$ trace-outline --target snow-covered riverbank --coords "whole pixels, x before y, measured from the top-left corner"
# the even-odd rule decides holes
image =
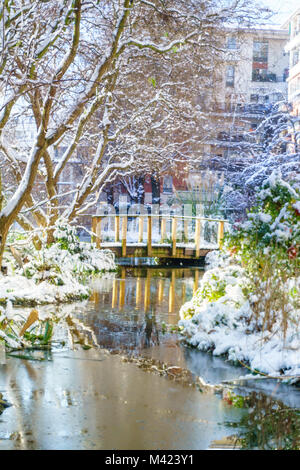
[[[91,294],[87,282],[88,278],[95,274],[105,275],[105,273],[116,270],[114,255],[110,250],[98,250],[94,244],[80,242],[75,236],[73,228],[68,232],[60,229],[55,232],[57,242],[50,246],[45,246],[40,250],[36,250],[32,243],[21,244],[5,253],[4,262],[7,271],[6,275],[0,273],[0,303],[5,304],[10,300],[13,304],[24,305],[35,305],[75,301],[85,299]]]
[[[252,304],[255,300],[254,296],[246,296],[245,289],[247,280],[242,267],[236,264],[229,264],[229,259],[222,261],[223,267],[217,266],[217,257],[210,253],[209,258],[214,262],[206,272],[201,281],[199,289],[190,302],[183,305],[180,312],[180,323],[182,336],[187,343],[203,351],[210,351],[217,356],[224,355],[230,360],[245,363],[252,370],[256,370],[271,376],[295,376],[294,381],[300,381],[300,333],[299,329],[300,311],[296,308],[294,302],[289,314],[289,321],[285,336],[280,326],[279,320],[274,323],[271,331],[258,328],[253,313]],[[291,292],[299,292],[299,282],[294,279],[286,286]]]

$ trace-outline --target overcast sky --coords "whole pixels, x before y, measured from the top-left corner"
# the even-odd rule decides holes
[[[272,23],[279,24],[277,25],[282,25],[288,18],[293,12],[295,10],[300,7],[300,0],[263,0],[263,3],[269,7],[276,12],[276,15],[272,19]]]

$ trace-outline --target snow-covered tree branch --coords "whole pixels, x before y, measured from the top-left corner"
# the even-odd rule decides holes
[[[70,192],[64,215],[71,220],[98,201],[105,184],[117,176],[155,170],[175,161],[195,162],[200,159],[199,139],[211,131],[209,122],[199,103],[201,93],[209,94],[222,47],[224,24],[240,21],[251,11],[251,5],[243,0],[226,1],[226,7],[216,0],[186,2],[182,1],[108,0],[93,2],[86,0],[29,0],[17,1],[5,0],[0,11],[1,28],[0,107],[0,151],[3,164],[0,222],[0,265],[8,231],[14,220],[51,227],[62,212],[59,204],[60,184],[64,174],[74,162],[80,161],[80,173],[75,192]],[[37,208],[25,219],[20,213],[24,206]],[[45,199],[50,200],[46,207],[38,204]]]

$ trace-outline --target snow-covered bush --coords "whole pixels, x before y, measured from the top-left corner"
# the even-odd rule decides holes
[[[246,300],[243,293],[243,287],[245,280],[243,268],[237,265],[231,265],[224,268],[217,268],[211,269],[206,272],[201,280],[199,288],[191,301],[186,303],[180,310],[180,317],[183,319],[190,319],[197,313],[211,307],[213,303],[226,305],[235,308],[239,308]],[[210,327],[214,327],[216,325],[215,320],[211,318],[209,320]]]
[[[4,302],[9,298],[15,303],[33,305],[38,304],[78,300],[89,297],[90,291],[86,283],[89,276],[116,270],[114,255],[110,250],[98,250],[95,244],[91,243],[80,242],[76,234],[76,229],[59,220],[54,233],[54,244],[48,245],[46,241],[46,236],[40,236],[41,244],[41,249],[37,249],[32,241],[28,240],[16,245],[13,252],[5,252],[5,263],[8,269],[8,276],[0,276],[0,301]]]
[[[57,243],[62,250],[68,250],[72,254],[80,253],[82,250],[79,238],[76,233],[76,227],[69,225],[65,220],[59,219],[56,223],[56,227],[53,234],[55,242]]]
[[[181,307],[179,324],[182,336],[187,343],[204,351],[210,351],[215,355],[226,355],[228,359],[235,362],[248,364],[251,369],[272,375],[279,375],[283,373],[289,376],[295,376],[295,380],[299,380],[300,372],[300,332],[298,328],[300,316],[300,311],[291,295],[291,291],[299,292],[300,280],[292,279],[287,290],[289,297],[288,303],[289,307],[284,332],[282,326],[282,316],[277,314],[269,325],[269,329],[265,328],[265,312],[261,312],[261,319],[257,318],[254,311],[256,300],[255,294],[249,292],[249,279],[244,268],[238,265],[230,265],[223,268],[215,268],[206,272],[201,280],[199,289],[191,300]]]
[[[191,301],[184,304],[180,311],[182,333],[188,343],[202,350],[211,350],[215,355],[226,354],[230,360],[246,362],[254,369],[270,374],[300,375],[300,332],[298,327],[300,318],[299,291],[299,258],[298,254],[300,242],[299,187],[297,183],[289,184],[282,180],[279,174],[272,174],[260,192],[257,206],[249,212],[247,221],[237,227],[226,237],[223,249],[225,254],[209,254],[208,259],[211,269],[205,272],[198,290]],[[232,253],[228,260],[228,251]]]
[[[46,236],[42,241],[42,250],[36,250],[32,244],[23,247],[23,255],[26,261],[24,268],[24,274],[29,278],[33,278],[38,282],[47,278],[51,282],[58,285],[63,285],[66,278],[70,275],[81,281],[88,275],[115,270],[114,255],[110,250],[99,250],[94,243],[89,243],[81,242],[76,234],[76,227],[72,227],[66,222],[61,219],[57,221],[54,233],[54,243],[49,246],[46,242]]]
[[[274,324],[279,321],[282,331],[286,332],[288,323],[292,321],[292,312],[298,307],[294,281],[299,275],[300,220],[300,196],[299,183],[296,181],[288,183],[283,180],[279,172],[274,172],[267,180],[258,195],[256,207],[251,209],[245,222],[237,226],[233,232],[227,235],[225,244],[242,264],[246,272],[248,296],[251,301],[251,305],[257,328],[272,331]]]
[[[299,182],[288,183],[281,178],[280,172],[274,172],[267,180],[258,195],[256,206],[250,210],[246,221],[236,226],[233,232],[226,236],[227,247],[238,256],[245,266],[248,271],[253,270],[262,270],[265,259],[276,258],[277,262],[286,270],[290,273],[294,272],[297,266],[299,248],[300,244],[300,187]]]
[[[231,260],[231,257],[228,251],[220,250],[213,250],[208,253],[205,258],[205,262],[206,268],[224,267],[225,266],[229,265]]]

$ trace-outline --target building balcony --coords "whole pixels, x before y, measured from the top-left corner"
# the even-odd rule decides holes
[[[230,134],[226,132],[220,132],[215,138],[210,140],[206,141],[206,144],[219,149],[225,149],[246,150],[250,148],[255,149],[257,148],[258,144],[256,135],[250,133],[236,134]]]
[[[217,141],[223,142],[240,143],[240,142],[245,143],[255,143],[256,141],[254,136],[248,133],[236,134],[230,134],[226,132],[222,131],[224,132],[220,132],[217,136]]]
[[[248,104],[243,106],[243,112],[245,113],[249,113],[265,115],[270,113],[273,109],[273,105],[268,103],[269,104],[254,103],[256,104]]]
[[[277,83],[286,82],[288,77],[287,74],[279,75],[278,75],[274,73],[263,74],[253,73],[252,76],[252,82],[268,82]]]
[[[295,104],[299,102],[300,102],[300,86],[298,89],[293,92],[289,94],[289,100]]]
[[[296,33],[293,38],[289,41],[285,47],[285,52],[290,52],[294,49],[300,45],[300,31],[297,31],[297,35]]]
[[[253,117],[257,116],[258,118],[268,114],[273,110],[273,106],[270,104],[249,103],[251,104],[226,104],[217,106],[212,109],[212,113],[220,115],[230,115],[234,114],[244,116],[244,117],[249,116]]]
[[[290,70],[288,81],[290,82],[291,80],[300,74],[300,61],[298,61]]]

